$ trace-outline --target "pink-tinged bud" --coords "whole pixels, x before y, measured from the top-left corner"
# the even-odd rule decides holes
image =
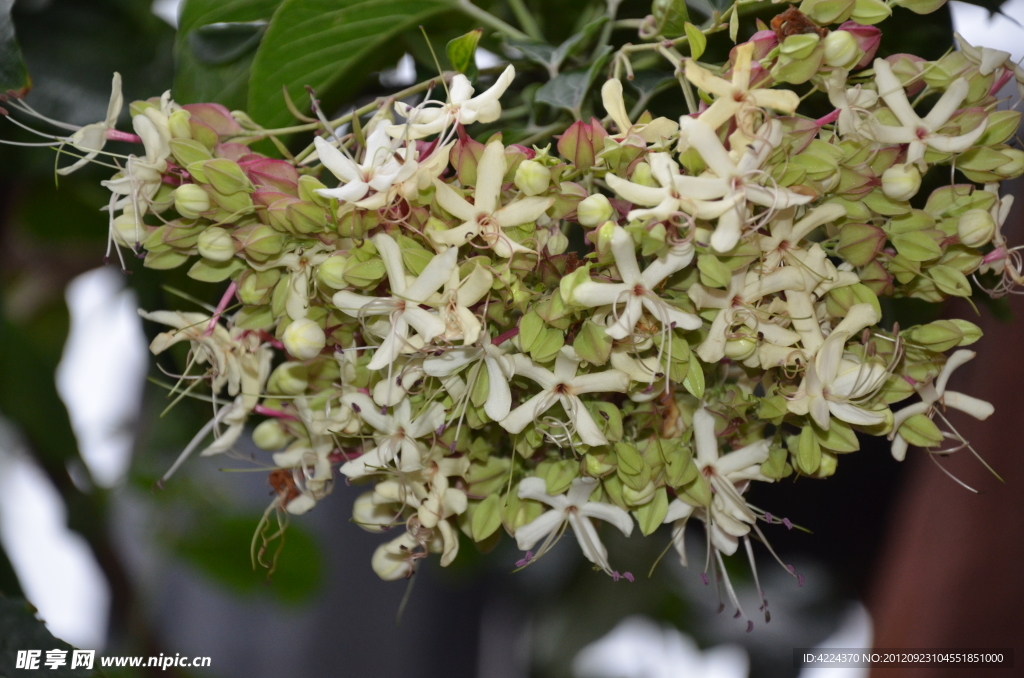
[[[252,154],[251,149],[246,145],[238,143],[224,143],[216,145],[214,152],[216,157],[229,159],[239,161]]]
[[[592,118],[590,123],[576,121],[559,137],[558,148],[559,153],[578,169],[586,170],[593,166],[597,155],[604,147],[604,140],[607,136],[607,133],[596,118]]]
[[[914,96],[924,89],[926,84],[921,76],[927,63],[923,58],[910,54],[900,53],[886,57],[885,60],[891,64],[894,73],[906,87],[908,96]]]
[[[257,188],[264,187],[274,188],[290,195],[297,196],[299,175],[293,166],[286,161],[267,158],[256,154],[252,154],[241,159],[239,164],[250,180]]]
[[[860,24],[854,21],[847,21],[841,25],[837,30],[849,32],[854,37],[857,42],[859,49],[863,51],[866,55],[856,64],[855,68],[862,68],[866,67],[872,63],[874,59],[881,40],[881,30],[874,26],[869,26]]]
[[[504,148],[506,164],[506,173],[503,180],[506,184],[513,181],[515,173],[522,161],[532,159],[536,154],[534,150],[518,144],[512,144]]]
[[[219,136],[228,136],[240,133],[242,129],[234,119],[228,109],[220,104],[209,103],[183,105],[182,108],[191,114],[193,122],[198,120],[210,128]]]
[[[466,134],[464,128],[460,125],[458,129],[459,138],[452,148],[450,155],[450,162],[456,170],[459,181],[463,185],[476,185],[478,163],[485,149],[485,145],[473,139]]]
[[[763,30],[756,33],[746,42],[754,44],[753,59],[755,61],[765,58],[778,44],[778,38],[774,30]],[[740,45],[736,45],[730,52],[730,61],[735,62],[736,51]]]

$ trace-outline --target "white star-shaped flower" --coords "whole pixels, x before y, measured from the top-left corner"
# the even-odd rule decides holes
[[[412,139],[418,139],[442,132],[454,123],[467,125],[478,122],[487,123],[497,120],[501,113],[500,98],[511,84],[515,76],[515,68],[510,64],[489,89],[474,97],[474,89],[468,78],[461,74],[454,76],[449,87],[449,102],[426,101],[417,108],[401,102],[395,102],[395,111],[408,120],[407,124],[390,126],[387,131],[391,136]]]
[[[406,398],[394,408],[392,415],[382,414],[370,396],[360,393],[343,396],[343,402],[353,408],[363,421],[375,429],[376,447],[357,458],[347,462],[339,470],[349,478],[357,478],[381,472],[398,460],[398,468],[405,473],[422,469],[422,460],[427,452],[427,447],[420,439],[435,432],[444,422],[444,409],[440,402],[432,402],[413,420],[410,400]]]

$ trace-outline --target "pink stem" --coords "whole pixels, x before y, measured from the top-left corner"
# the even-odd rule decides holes
[[[107,140],[120,141],[132,143],[142,143],[141,137],[135,134],[119,131],[115,129],[107,129],[105,132],[105,137]]]
[[[983,263],[987,264],[1007,258],[1007,253],[1005,247],[999,247],[985,255],[983,259]]]
[[[219,302],[214,314],[211,318],[203,336],[211,336],[213,333],[219,319],[230,302],[237,289],[237,283],[232,281]]]
[[[514,328],[503,333],[494,339],[492,342],[493,345],[499,345],[504,342],[518,335],[520,331],[518,326]]]
[[[270,417],[291,421],[298,421],[298,418],[294,416],[281,411],[270,408],[260,404],[256,404],[253,409],[254,413]]]

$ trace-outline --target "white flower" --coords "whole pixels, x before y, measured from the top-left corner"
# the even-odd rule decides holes
[[[71,165],[57,170],[59,175],[68,175],[84,166],[94,159],[104,147],[108,137],[108,130],[114,130],[123,105],[122,84],[120,73],[115,72],[112,79],[111,94],[105,120],[87,125],[79,129],[69,138],[68,143],[80,150],[86,151],[86,155],[81,158]]]
[[[426,358],[423,365],[426,374],[440,378],[449,377],[456,374],[471,364],[475,364],[469,378],[471,382],[475,380],[480,360],[487,372],[488,384],[488,397],[484,405],[485,414],[493,420],[499,422],[509,414],[511,407],[511,395],[509,382],[514,372],[514,366],[512,360],[502,352],[500,348],[492,344],[489,337],[483,336],[480,346],[465,346],[449,349],[439,356]],[[460,396],[452,394],[458,401]]]
[[[685,74],[687,79],[703,91],[716,95],[714,103],[700,115],[700,120],[714,129],[718,129],[723,124],[735,116],[740,130],[752,130],[752,121],[759,108],[769,108],[785,113],[793,113],[799,104],[799,96],[793,91],[782,89],[750,89],[751,68],[754,44],[749,42],[737,46],[731,81],[715,76],[692,60],[687,60]]]
[[[666,256],[653,262],[641,274],[637,261],[633,239],[621,226],[615,226],[610,245],[622,283],[606,283],[586,281],[574,287],[571,292],[572,302],[588,307],[612,305],[613,309],[624,303],[625,307],[606,331],[614,339],[623,339],[631,335],[645,308],[666,328],[674,326],[686,330],[698,329],[702,323],[700,318],[677,308],[659,297],[654,288],[668,277],[687,266],[693,260],[694,250],[692,244],[686,243],[672,248]]]
[[[612,369],[581,375],[576,374],[580,361],[574,349],[565,345],[556,358],[553,372],[539,366],[524,354],[515,354],[512,358],[516,375],[526,377],[540,385],[542,390],[510,413],[498,423],[510,433],[518,433],[557,403],[561,403],[569,419],[569,430],[577,433],[584,444],[595,446],[609,443],[578,396],[589,393],[612,392],[625,393],[629,384],[629,378],[625,373]]]
[[[721,199],[730,206],[720,216],[711,239],[711,245],[717,252],[726,252],[734,248],[742,234],[742,227],[750,221],[749,203],[767,208],[772,211],[809,203],[815,197],[798,193],[786,188],[763,186],[758,182],[767,175],[761,168],[782,139],[782,125],[776,120],[771,120],[760,127],[737,161],[726,150],[714,129],[701,119],[682,117],[679,139],[698,152],[710,171],[698,177],[682,177],[677,181],[680,191],[686,195],[705,200]]]
[[[678,129],[678,123],[663,117],[656,118],[645,124],[633,124],[630,120],[625,107],[622,84],[616,77],[606,81],[602,87],[601,92],[603,106],[617,126],[619,133],[611,137],[620,141],[631,135],[636,135],[648,143],[654,143],[674,135]]]
[[[969,61],[977,65],[981,76],[989,75],[1005,65],[1009,60],[1011,69],[1014,63],[1010,59],[1012,55],[1008,52],[986,47],[976,47],[967,42],[958,32],[954,32],[954,36],[962,51]]]
[[[418,139],[441,132],[454,123],[468,125],[476,122],[487,123],[497,120],[501,113],[500,98],[515,78],[515,68],[510,64],[497,80],[488,90],[474,97],[474,89],[468,78],[461,74],[453,76],[449,89],[449,101],[438,106],[425,106],[428,104],[440,102],[424,102],[423,107],[413,107],[401,102],[395,102],[395,111],[408,120],[407,124],[388,127],[388,132],[391,136],[412,139]]]
[[[290,513],[300,515],[307,512],[315,506],[318,501],[328,495],[332,490],[334,477],[329,456],[335,450],[335,442],[329,431],[331,424],[323,410],[313,410],[305,396],[299,396],[293,401],[298,411],[305,434],[286,449],[273,455],[274,463],[279,467],[293,469],[293,479],[300,494],[287,503],[284,508]]]
[[[962,411],[979,420],[986,420],[994,411],[994,407],[989,403],[965,394],[946,389],[948,380],[954,370],[977,356],[975,352],[967,350],[957,350],[950,356],[942,370],[933,382],[921,385],[916,388],[918,394],[921,398],[921,402],[905,407],[894,414],[894,421],[892,430],[888,437],[892,442],[891,452],[894,458],[900,461],[904,460],[909,444],[898,431],[901,425],[910,417],[920,414],[933,418],[937,414],[945,420],[942,410],[950,408]]]
[[[404,149],[396,155],[384,124],[380,123],[367,136],[363,162],[358,164],[326,140],[318,136],[313,139],[321,162],[344,184],[334,189],[317,189],[316,192],[322,196],[352,203],[363,200],[372,191],[385,194],[394,184],[404,182],[417,171],[417,162],[408,156],[408,152]]]
[[[734,324],[741,323],[764,336],[765,340],[783,346],[792,344],[796,339],[792,332],[768,321],[767,316],[754,307],[763,297],[783,291],[800,290],[805,286],[804,274],[799,267],[783,267],[767,274],[762,274],[742,268],[735,270],[726,290],[710,288],[700,285],[693,285],[687,293],[699,309],[717,308],[721,310],[713,320],[707,337],[694,351],[704,362],[715,363],[724,359],[726,344]]]
[[[449,230],[430,230],[426,233],[434,242],[456,248],[478,237],[500,257],[509,258],[516,252],[526,252],[530,250],[506,236],[502,229],[535,222],[554,202],[554,198],[525,197],[501,207],[501,186],[507,167],[503,146],[499,140],[493,140],[487,144],[477,166],[477,183],[474,189],[472,204],[453,190],[448,184],[439,180],[434,181],[437,202],[445,210],[465,223]]]
[[[519,498],[536,500],[553,507],[535,520],[516,529],[515,537],[520,550],[530,550],[541,539],[545,540],[537,555],[542,555],[553,544],[566,522],[571,526],[585,557],[608,574],[612,572],[607,557],[607,551],[590,519],[604,520],[617,527],[627,538],[632,533],[633,523],[628,513],[619,507],[601,502],[592,502],[588,500],[599,482],[593,478],[575,478],[565,495],[547,495],[545,481],[537,477],[529,477],[521,481],[518,492]]]
[[[422,342],[429,342],[445,331],[446,325],[437,314],[419,307],[449,280],[457,261],[457,250],[452,248],[441,254],[435,255],[413,282],[407,283],[400,249],[396,241],[388,234],[377,234],[372,240],[380,255],[386,268],[390,285],[391,297],[371,297],[343,290],[333,295],[333,303],[339,310],[353,317],[376,315],[389,315],[386,331],[381,333],[385,340],[377,349],[367,368],[373,370],[381,369],[391,364],[400,353],[409,348],[409,328],[416,330]]]
[[[397,459],[399,469],[404,472],[416,471],[422,468],[422,460],[428,449],[419,439],[432,433],[444,423],[444,407],[436,401],[431,403],[413,420],[410,400],[406,398],[394,408],[392,415],[381,414],[378,407],[370,397],[361,393],[344,395],[342,401],[358,413],[361,419],[378,431],[374,436],[377,446],[357,458],[347,462],[339,470],[349,478],[357,478],[382,472]]]
[[[481,321],[469,308],[483,299],[490,293],[494,278],[489,268],[477,263],[469,274],[461,280],[458,268],[453,270],[448,282],[446,282],[439,310],[440,317],[445,323],[444,339],[448,341],[461,341],[467,345],[475,344],[480,336],[482,325]]]
[[[885,412],[864,407],[860,404],[870,399],[890,375],[884,364],[873,360],[862,360],[852,354],[844,356],[846,342],[860,331],[877,323],[881,317],[870,303],[854,304],[843,319],[826,338],[822,338],[821,330],[811,311],[812,322],[800,324],[794,322],[794,327],[801,335],[808,362],[800,388],[788,402],[789,411],[798,415],[809,415],[824,430],[829,430],[831,417],[856,425],[875,425],[885,421]],[[799,295],[787,295],[788,303],[792,305],[791,315],[795,318],[807,318],[809,303]]]
[[[887,144],[908,144],[906,163],[922,162],[927,148],[931,148],[941,153],[960,153],[971,147],[987,129],[987,119],[983,119],[975,129],[962,135],[952,136],[936,133],[949,121],[968,95],[969,82],[962,77],[955,79],[925,117],[921,118],[914,110],[899,79],[893,72],[890,64],[882,58],[874,61],[875,79],[879,94],[902,125],[898,127],[884,125],[873,116],[866,120],[865,134],[877,142]]]

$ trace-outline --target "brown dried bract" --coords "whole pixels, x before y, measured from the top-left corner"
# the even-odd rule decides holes
[[[296,485],[291,471],[286,469],[276,469],[269,474],[268,481],[273,490],[281,499],[281,506],[286,506],[301,494]]]
[[[807,16],[791,5],[787,10],[774,17],[770,23],[771,28],[775,33],[780,43],[792,35],[815,33],[823,38],[829,33],[828,29],[818,26]]]

